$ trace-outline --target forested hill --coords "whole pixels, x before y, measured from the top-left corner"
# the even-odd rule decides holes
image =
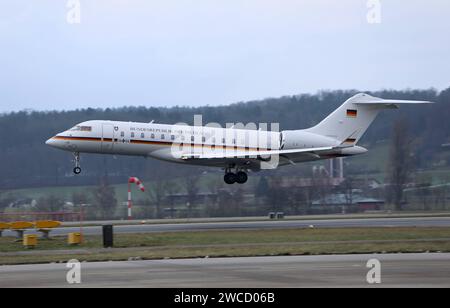
[[[289,96],[234,104],[229,106],[192,108],[188,107],[159,108],[147,107],[128,107],[113,109],[88,109],[58,112],[19,112],[0,115],[0,190],[14,188],[60,185],[94,184],[101,175],[108,174],[112,182],[122,180],[131,174],[145,178],[156,176],[179,176],[191,172],[199,172],[195,169],[185,168],[142,158],[105,157],[96,155],[85,155],[82,161],[85,173],[81,176],[75,177],[70,174],[73,167],[70,154],[47,147],[44,143],[48,138],[80,122],[93,119],[101,119],[144,122],[175,123],[179,122],[192,123],[194,114],[203,114],[204,125],[209,122],[226,123],[280,123],[280,129],[300,129],[314,125],[358,91],[330,91],[312,95]],[[434,153],[439,150],[441,145],[450,141],[450,88],[440,93],[434,90],[384,91],[369,94],[384,98],[412,99],[417,100],[430,100],[438,103],[430,106],[410,106],[397,111],[383,112],[366,134],[361,143],[371,145],[378,141],[390,138],[392,123],[401,118],[407,119],[411,134],[416,137],[420,147],[418,164],[427,164]]]

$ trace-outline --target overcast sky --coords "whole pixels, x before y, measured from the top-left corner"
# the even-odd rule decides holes
[[[93,107],[201,105],[214,105],[303,93],[314,93],[322,89],[353,89],[366,90],[418,88],[436,88],[441,90],[450,86],[450,0],[381,0],[381,24],[367,23],[367,0],[170,0],[81,0],[81,19],[79,24],[67,23],[68,0],[0,0],[0,112],[27,109],[43,110]]]

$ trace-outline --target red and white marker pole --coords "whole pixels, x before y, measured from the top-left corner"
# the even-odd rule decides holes
[[[136,177],[130,177],[128,181],[128,219],[131,220],[132,218],[132,205],[131,188],[131,184],[135,183],[139,188],[142,192],[145,192],[145,188],[141,181]]]

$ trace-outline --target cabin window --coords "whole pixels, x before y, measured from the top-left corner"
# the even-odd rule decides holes
[[[152,133],[151,135],[151,139],[155,139],[155,134]]]
[[[92,131],[92,127],[90,126],[76,126],[69,130],[72,131],[81,131],[90,132]]]
[[[195,141],[195,137],[193,136],[191,136],[191,141],[194,142]]]
[[[236,144],[236,139],[233,139],[232,142],[234,144]]]
[[[141,138],[144,139],[145,138],[145,134],[143,133],[141,133]]]
[[[224,138],[222,138],[222,144],[225,144],[226,143],[226,139]]]
[[[206,141],[206,137],[202,137],[202,142],[205,143]]]
[[[161,140],[164,140],[165,139],[165,135],[163,134],[161,134]]]
[[[125,135],[126,134],[122,131],[121,133],[121,137],[124,137]]]
[[[172,141],[175,140],[175,135],[171,135],[171,139]]]
[[[135,137],[135,133],[133,131],[131,134],[131,138],[134,138]]]

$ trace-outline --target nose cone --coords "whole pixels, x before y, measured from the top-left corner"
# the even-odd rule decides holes
[[[59,148],[60,146],[60,142],[54,137],[53,137],[49,139],[44,143],[47,145],[55,148]]]

